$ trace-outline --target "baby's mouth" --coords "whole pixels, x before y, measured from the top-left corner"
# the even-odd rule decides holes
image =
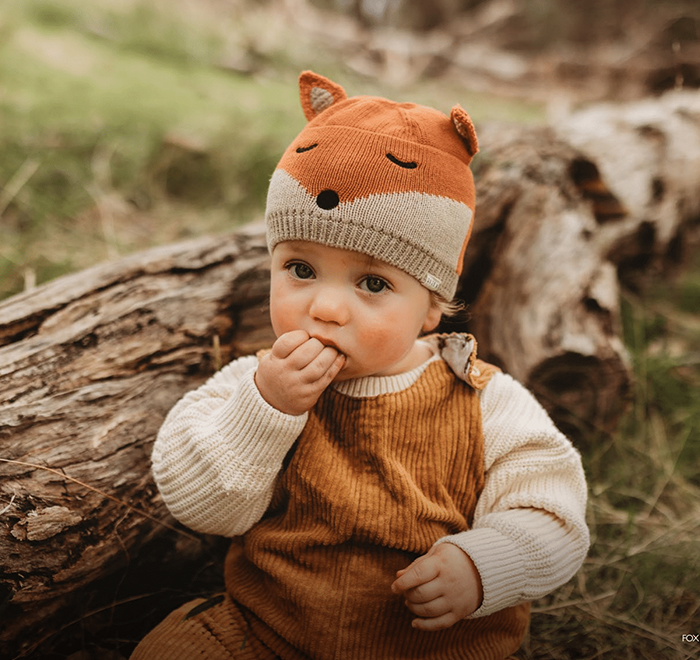
[[[318,336],[314,336],[314,338],[318,340],[320,342],[325,346],[330,347],[342,354],[342,350],[340,348],[334,341]]]
[[[344,360],[343,366],[341,368],[341,372],[345,370],[347,366],[348,360],[348,356],[334,341],[330,340],[320,337],[316,337],[323,345],[332,348],[338,352],[339,354],[343,356]]]

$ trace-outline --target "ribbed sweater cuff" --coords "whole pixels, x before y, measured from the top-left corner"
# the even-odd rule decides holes
[[[256,369],[251,369],[243,375],[239,383],[238,396],[227,401],[217,413],[218,418],[216,424],[218,428],[235,428],[237,440],[236,452],[237,456],[244,456],[249,464],[270,466],[277,470],[294,440],[299,436],[307,421],[308,413],[297,416],[285,414],[268,404],[259,392],[254,379]]]
[[[449,542],[461,548],[473,561],[481,577],[484,596],[481,606],[469,618],[476,618],[489,615],[520,602],[525,589],[526,581],[525,564],[519,548],[511,539],[492,528],[478,528],[440,539],[436,543]]]

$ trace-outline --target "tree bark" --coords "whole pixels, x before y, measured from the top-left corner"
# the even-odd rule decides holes
[[[171,405],[234,357],[268,346],[274,341],[268,318],[268,259],[262,228],[251,227],[237,233],[154,249],[62,278],[0,304],[0,588],[1,608],[0,657],[29,653],[44,637],[84,613],[85,598],[109,575],[149,576],[149,589],[159,590],[205,563],[220,562],[219,545],[177,526],[167,513],[150,476],[149,457],[154,436]],[[482,154],[475,161],[479,197],[476,222],[458,291],[468,305],[467,317],[443,322],[443,331],[468,330],[476,335],[481,353],[530,387],[562,428],[577,438],[593,430],[612,432],[625,406],[630,380],[628,359],[620,337],[619,282],[633,283],[638,264],[648,270],[673,255],[700,214],[700,111],[696,99],[659,100],[656,114],[609,109],[606,120],[574,117],[562,129],[481,127]]]
[[[0,592],[4,605],[0,635],[0,656],[9,657],[49,633],[60,609],[75,610],[87,585],[134,561],[140,547],[166,532],[185,554],[204,554],[207,542],[183,530],[174,530],[149,473],[150,444],[166,413],[179,398],[232,358],[270,344],[272,338],[267,321],[268,272],[264,237],[260,231],[223,237],[211,237],[145,252],[57,280],[31,292],[11,298],[0,306],[0,459],[0,563]]]
[[[683,260],[683,252],[700,218],[700,98],[694,93],[676,93],[634,104],[596,106],[573,115],[554,128],[529,129],[489,125],[479,130],[484,157],[477,171],[478,208],[474,233],[466,258],[460,294],[470,305],[466,328],[480,340],[481,356],[503,367],[532,390],[562,429],[575,438],[590,437],[591,432],[613,432],[629,398],[630,362],[621,339],[620,287],[643,289],[643,278],[656,277]]]

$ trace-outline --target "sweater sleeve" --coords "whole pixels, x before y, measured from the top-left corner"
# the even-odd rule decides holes
[[[251,356],[236,360],[218,372],[202,386],[183,397],[168,414],[157,436],[152,454],[152,468],[155,480],[166,505],[175,518],[195,531],[226,536],[242,535],[262,517],[270,502],[276,479],[286,455],[305,425],[307,415],[295,416],[287,415],[270,406],[261,396],[254,381],[258,360]]]
[[[482,605],[471,617],[485,616],[523,601],[542,597],[568,581],[580,567],[588,551],[589,533],[585,520],[587,489],[580,456],[569,441],[557,428],[530,392],[509,376],[498,372],[480,394],[485,448],[485,485],[476,508],[472,529],[437,541],[454,543],[470,556],[481,576],[484,594]]]

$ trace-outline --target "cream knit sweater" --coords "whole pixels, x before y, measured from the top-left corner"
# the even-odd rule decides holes
[[[454,543],[470,555],[481,576],[485,599],[472,617],[485,616],[524,600],[539,598],[566,582],[578,570],[588,550],[589,538],[585,517],[587,490],[579,454],[557,429],[534,397],[511,377],[497,372],[480,393],[484,442],[485,486],[477,505],[472,529],[437,541]],[[153,472],[163,498],[171,513],[182,523],[200,532],[229,536],[242,535],[262,517],[269,504],[283,460],[304,427],[308,415],[292,416],[279,412],[263,400],[253,380],[258,360],[252,355],[233,361],[198,389],[188,394],[174,406],[161,428],[153,450]],[[432,360],[443,359],[437,352],[429,361],[410,372],[396,376],[364,378],[332,385],[347,395],[360,398],[409,388]]]

